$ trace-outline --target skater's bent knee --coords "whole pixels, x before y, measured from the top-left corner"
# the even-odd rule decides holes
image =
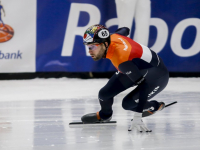
[[[102,88],[99,92],[99,96],[98,94],[99,99],[106,100],[110,98],[109,93],[105,90]]]
[[[122,105],[123,109],[128,110],[132,110],[137,107],[137,103],[131,98],[125,97],[123,100]]]

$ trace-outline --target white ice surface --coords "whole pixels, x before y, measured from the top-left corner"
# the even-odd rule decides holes
[[[99,89],[101,88],[107,83],[108,79],[90,79],[86,80],[78,79],[61,78],[59,79],[43,79],[21,80],[6,80],[0,81],[1,101],[9,101],[28,100],[45,99],[43,100],[52,99],[59,99],[76,98],[80,98],[92,96],[93,97],[97,97]],[[182,92],[200,92],[200,78],[170,78],[169,82],[167,86],[164,90],[165,91]],[[133,88],[131,88],[127,90],[122,93],[127,93],[131,91]]]
[[[132,112],[123,110],[121,106],[121,102],[124,96],[134,88],[131,88],[116,96],[113,107],[113,120],[117,121],[117,125],[105,126],[75,126],[70,127],[69,123],[73,121],[79,121],[82,115],[88,113],[94,113],[100,109],[99,103],[97,97],[99,89],[105,85],[108,79],[90,79],[86,80],[78,79],[60,78],[62,79],[44,79],[20,80],[0,81],[0,150],[200,150],[200,78],[171,78],[168,85],[165,90],[158,94],[155,99],[159,101],[163,101],[167,103],[174,101],[178,101],[178,103],[167,108],[149,117],[142,119],[148,128],[154,131],[151,133],[141,133],[134,130],[130,132],[127,131],[133,114]]]

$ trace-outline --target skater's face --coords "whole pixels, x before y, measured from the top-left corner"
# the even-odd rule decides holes
[[[100,60],[103,56],[105,52],[106,48],[105,50],[105,47],[103,43],[100,44],[98,43],[95,43],[87,45],[88,49],[89,47],[89,52],[94,61]]]

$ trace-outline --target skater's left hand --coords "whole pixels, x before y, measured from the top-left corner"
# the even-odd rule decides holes
[[[135,127],[138,131],[142,132],[143,131],[150,132],[152,131],[148,129],[145,125],[142,120],[142,113],[138,113],[136,111],[133,118],[131,121],[131,125],[129,129],[127,130],[130,131]]]

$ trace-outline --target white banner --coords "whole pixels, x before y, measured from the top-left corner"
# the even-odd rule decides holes
[[[0,0],[0,73],[23,72],[35,72],[36,45],[36,0]]]

